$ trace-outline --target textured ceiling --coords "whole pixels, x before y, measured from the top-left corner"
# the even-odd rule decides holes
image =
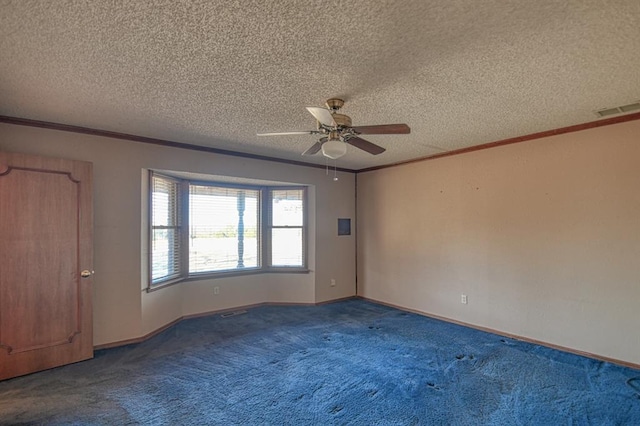
[[[55,122],[325,165],[324,156],[303,157],[299,154],[315,142],[314,136],[256,137],[256,132],[314,129],[315,122],[304,106],[322,106],[327,98],[338,96],[347,100],[343,111],[358,125],[406,123],[413,129],[410,135],[366,136],[388,150],[376,157],[352,147],[337,163],[338,167],[357,169],[379,166],[489,142],[597,120],[594,110],[640,101],[640,0],[486,0],[222,1],[152,0],[124,1],[0,0],[0,115]]]

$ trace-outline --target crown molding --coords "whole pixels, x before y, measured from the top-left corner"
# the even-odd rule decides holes
[[[389,168],[413,163],[426,161],[478,151],[527,141],[537,140],[548,137],[611,125],[640,119],[640,113],[633,113],[625,115],[575,125],[511,138],[464,148],[440,153],[433,155],[395,163],[391,164],[371,167],[357,170],[357,173],[361,173]]]
[[[15,117],[0,115],[0,123],[5,123],[24,126],[44,128],[54,130],[85,134],[164,146],[210,153],[286,164],[321,169],[327,166],[299,161],[241,152],[154,138],[91,128],[65,124]],[[360,169],[335,168],[337,171],[355,174],[384,169],[414,163],[432,160],[528,141],[536,140],[548,137],[611,125],[632,121],[640,119],[640,112],[564,127],[506,139],[440,153],[424,157],[383,165]]]
[[[0,123],[5,123],[24,126],[41,128],[111,138],[176,148],[244,158],[281,163],[286,164],[321,169],[325,169],[327,166],[299,161],[234,151],[205,146],[153,138],[142,136],[72,125],[30,119],[0,115]],[[342,168],[336,168],[337,171],[351,173],[356,173],[357,170]]]

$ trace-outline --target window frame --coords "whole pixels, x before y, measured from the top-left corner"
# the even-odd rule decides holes
[[[265,228],[268,228],[267,233],[267,239],[265,249],[266,253],[262,260],[268,260],[268,267],[270,271],[276,272],[284,272],[298,270],[302,269],[307,271],[308,263],[308,239],[307,235],[308,225],[308,211],[307,196],[308,192],[306,186],[270,186],[264,188],[266,201],[268,205],[267,212],[268,217],[263,223]],[[272,266],[272,231],[274,228],[279,229],[292,229],[302,228],[302,266],[288,266],[284,265]],[[273,226],[273,220],[272,207],[273,199],[271,195],[273,191],[284,191],[288,190],[302,190],[303,214],[302,226]]]
[[[267,273],[308,273],[308,188],[304,185],[258,185],[184,178],[149,170],[148,204],[148,281],[146,290],[150,292],[179,282],[190,281]],[[225,188],[255,190],[259,191],[258,214],[258,227],[257,231],[259,235],[258,252],[258,267],[253,267],[202,272],[189,272],[189,258],[191,229],[189,221],[190,213],[190,185],[208,186]],[[153,176],[164,178],[178,182],[178,220],[181,228],[180,239],[180,263],[181,268],[179,276],[167,280],[154,282],[152,277],[153,257]],[[303,257],[303,266],[271,266],[272,220],[272,191],[278,190],[301,190],[303,206],[302,245]]]
[[[190,194],[190,186],[192,185],[234,189],[243,189],[247,190],[258,191],[259,195],[258,206],[258,227],[257,232],[259,236],[258,251],[258,266],[254,267],[228,269],[218,271],[192,272],[188,271],[189,263],[187,263],[187,273],[185,274],[188,279],[197,279],[210,278],[212,274],[216,276],[235,275],[244,275],[259,272],[263,269],[263,225],[262,221],[263,215],[264,196],[263,187],[239,184],[214,182],[198,180],[192,180],[184,179],[185,186],[186,202],[186,215],[189,216],[190,212],[189,200]],[[187,227],[186,238],[188,243],[190,243],[191,229],[187,217]],[[187,257],[187,261],[189,261],[189,245],[184,251]]]
[[[184,207],[183,186],[182,180],[177,178],[152,171],[150,170],[148,184],[148,245],[148,288],[155,288],[159,286],[168,285],[179,282],[184,279],[184,269],[185,261],[184,252],[185,234],[184,229],[188,229],[187,225],[184,221]],[[179,272],[170,276],[165,279],[154,282],[153,275],[153,236],[155,227],[153,223],[153,181],[154,177],[172,181],[177,184],[176,199],[176,219],[177,225],[169,227],[160,226],[160,229],[174,229],[177,231],[179,240]]]

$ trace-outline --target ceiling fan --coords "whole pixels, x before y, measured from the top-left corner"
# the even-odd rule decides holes
[[[359,137],[359,135],[394,134],[410,134],[410,127],[405,124],[394,124],[359,126],[352,126],[351,117],[338,112],[345,102],[341,99],[331,98],[326,101],[326,108],[318,107],[305,107],[317,119],[317,130],[282,132],[258,133],[257,136],[309,135],[323,135],[318,141],[301,154],[304,155],[312,155],[321,151],[324,156],[332,159],[336,159],[346,154],[348,144],[377,156],[386,150],[384,148]]]

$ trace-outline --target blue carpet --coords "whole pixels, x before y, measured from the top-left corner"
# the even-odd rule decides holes
[[[263,306],[234,317],[213,316],[184,321],[142,344],[95,352],[95,359],[0,383],[0,424],[87,424],[282,425],[640,425],[640,371],[625,368],[459,326],[360,300],[350,300],[321,306]]]

